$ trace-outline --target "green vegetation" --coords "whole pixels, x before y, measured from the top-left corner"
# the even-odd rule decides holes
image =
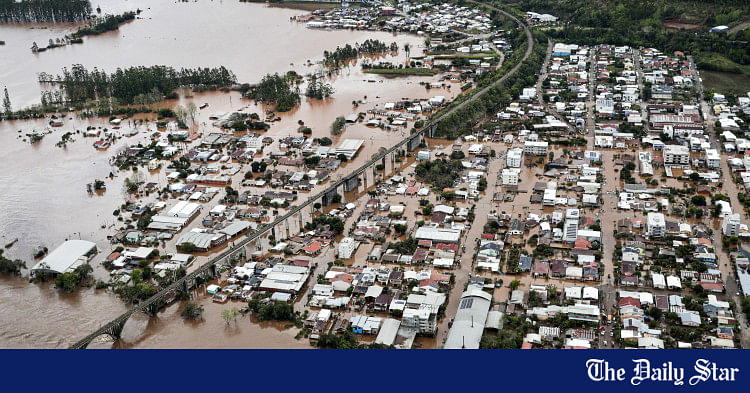
[[[136,13],[131,11],[120,15],[105,15],[104,17],[92,19],[87,26],[80,28],[73,33],[62,38],[50,39],[47,47],[41,48],[34,42],[30,50],[35,53],[40,52],[74,43],[83,43],[83,36],[98,35],[110,31],[118,30],[120,24],[135,19]]]
[[[726,94],[731,94],[740,95],[744,94],[750,90],[750,74],[741,74],[725,72],[706,71],[702,71],[701,75],[703,83],[706,89],[709,90]]]
[[[19,2],[15,0],[0,0],[0,22],[6,23],[29,22],[72,22],[84,20],[89,16],[92,10],[89,0],[24,0]]]
[[[87,264],[82,264],[74,269],[73,271],[58,274],[55,279],[55,283],[56,287],[66,292],[74,292],[82,283],[88,279],[93,271],[93,268]]]
[[[342,116],[338,116],[334,121],[331,126],[331,130],[330,130],[332,135],[340,135],[343,130],[346,123],[346,119]]]
[[[332,95],[334,91],[331,85],[322,81],[315,77],[312,77],[308,84],[305,94],[306,97],[311,98],[321,99],[326,98]]]
[[[185,242],[178,245],[177,244],[177,249],[182,252],[189,253],[193,252],[197,250],[197,246],[194,244],[189,242]]]
[[[204,308],[200,305],[191,301],[187,301],[181,313],[182,317],[187,320],[197,320],[202,319],[203,311],[204,313]]]
[[[745,63],[740,64],[735,60],[729,58],[722,54],[716,53],[702,53],[696,56],[696,65],[703,70],[750,75],[750,60]]]
[[[410,237],[404,240],[394,243],[389,243],[387,247],[389,249],[394,249],[397,253],[404,254],[413,254],[416,250],[418,246],[418,241],[412,237]]]
[[[0,274],[21,275],[21,269],[25,269],[27,265],[23,261],[18,259],[12,260],[3,256],[4,250],[0,249]]]
[[[335,217],[323,215],[315,216],[312,221],[305,224],[305,230],[309,231],[319,229],[327,228],[337,234],[341,234],[344,229],[344,224],[339,217]]]
[[[87,70],[83,65],[77,64],[72,66],[70,70],[63,68],[63,74],[55,79],[50,76],[44,76],[54,82],[58,82],[67,100],[74,103],[106,98],[114,98],[124,103],[142,103],[144,96],[153,95],[160,101],[165,95],[182,86],[197,86],[201,85],[228,86],[236,83],[236,76],[224,67],[210,68],[182,69],[178,71],[171,67],[162,66],[119,68],[110,75],[95,68],[91,71]]]
[[[394,52],[398,50],[398,45],[393,43],[389,46],[385,43],[378,40],[368,39],[361,44],[357,43],[354,47],[348,44],[343,47],[338,47],[332,52],[324,51],[324,65],[330,69],[337,69],[343,64],[364,54],[376,54],[385,52],[389,50]]]
[[[710,70],[723,66],[711,60],[716,53],[724,54],[730,61],[744,65],[750,64],[750,54],[747,50],[747,43],[750,33],[747,29],[732,33],[709,33],[710,27],[731,23],[750,13],[750,3],[730,0],[659,0],[655,1],[635,0],[620,0],[604,2],[596,0],[512,0],[512,4],[525,11],[536,11],[550,13],[570,23],[560,30],[549,30],[553,38],[581,44],[606,44],[654,47],[666,52],[680,51],[697,56],[699,67]],[[669,27],[676,24],[678,29]]]
[[[381,344],[358,344],[356,337],[352,332],[347,330],[341,337],[334,334],[321,334],[316,346],[320,348],[333,349],[385,349],[389,347]]]
[[[636,183],[636,181],[632,176],[632,171],[635,170],[635,164],[631,162],[628,162],[620,172],[620,180],[621,180],[626,184],[632,184]]]
[[[313,140],[316,144],[317,143],[322,146],[329,146],[333,143],[331,139],[327,137],[322,137],[324,138],[316,138]]]
[[[148,281],[151,277],[151,268],[148,266],[142,266],[133,270],[131,274],[131,279],[132,285],[124,284],[119,284],[114,288],[114,292],[120,296],[124,300],[129,303],[136,303],[147,299],[157,293],[158,289]],[[180,274],[184,276],[184,268]]]
[[[71,40],[79,39],[85,36],[94,35],[98,35],[110,31],[118,30],[120,24],[135,19],[136,13],[131,11],[130,12],[126,12],[120,15],[105,15],[104,17],[95,19],[87,26],[80,28],[69,37]]]
[[[441,120],[437,129],[437,135],[450,140],[473,132],[473,128],[482,121],[496,112],[502,107],[509,104],[513,99],[517,99],[523,88],[534,84],[536,75],[542,64],[546,53],[547,38],[543,33],[536,31],[532,33],[536,43],[528,59],[520,65],[516,72],[490,89],[478,99],[472,101],[450,115]],[[515,34],[511,35],[512,44],[515,49],[512,55],[508,56],[500,68],[484,74],[480,77],[476,89],[460,96],[433,116],[437,117],[456,106],[466,102],[481,89],[494,83],[520,63],[528,45],[526,37],[522,30],[516,29]]]
[[[251,86],[246,94],[247,97],[258,101],[275,103],[275,109],[280,112],[285,112],[290,110],[296,106],[300,100],[299,89],[295,86],[293,89],[292,85],[301,78],[295,72],[291,71],[284,76],[277,74],[268,74],[262,78],[261,82],[255,86]]]
[[[296,321],[299,319],[296,313],[295,313],[293,305],[285,302],[264,302],[263,299],[256,298],[249,301],[248,305],[251,312],[261,321],[271,320],[276,321]]]
[[[526,333],[530,328],[531,324],[520,317],[509,315],[504,318],[503,329],[496,334],[484,334],[480,342],[480,349],[519,349],[521,346]]]
[[[224,320],[228,326],[231,322],[236,322],[236,320],[239,315],[239,310],[235,307],[234,307],[230,309],[226,309],[222,310],[221,315]]]
[[[416,176],[426,183],[427,183],[438,189],[450,188],[459,177],[463,169],[462,163],[458,160],[449,160],[442,159],[438,160],[424,161],[418,164],[415,170]]]
[[[6,117],[10,117],[12,113],[12,105],[9,96],[8,91],[6,86],[4,89],[3,106],[3,110],[5,114]]]

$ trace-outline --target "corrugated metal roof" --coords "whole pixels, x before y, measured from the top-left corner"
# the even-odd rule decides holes
[[[88,253],[96,247],[96,243],[83,240],[68,240],[54,250],[32,268],[32,271],[50,271],[58,273],[63,273],[74,266],[81,257]]]

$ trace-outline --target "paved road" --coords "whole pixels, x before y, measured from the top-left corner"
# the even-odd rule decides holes
[[[722,234],[720,229],[714,231],[712,240],[715,247],[719,266],[724,280],[727,296],[737,304],[741,304],[742,298],[732,263],[725,251],[720,249],[722,242]],[[715,132],[714,118],[711,105],[704,99],[702,82],[699,78],[699,73],[692,56],[688,56],[690,70],[696,75],[695,85],[699,103],[705,121],[711,147],[721,152],[721,145]],[[740,214],[743,220],[749,218],[737,196],[741,191],[734,180],[731,170],[726,160],[721,160],[722,165],[720,169],[722,177],[722,186],[719,193],[729,196],[733,211]],[[735,312],[735,316],[740,326],[740,339],[742,348],[750,348],[750,329],[745,314],[741,312]]]
[[[481,235],[482,225],[472,225],[462,241],[466,248],[461,257],[461,266],[459,270],[455,272],[455,284],[448,296],[448,303],[445,316],[438,326],[437,339],[437,345],[442,346],[449,330],[448,324],[457,311],[460,297],[463,292],[466,285],[473,270],[473,256],[476,250],[476,243],[473,239],[478,239]],[[504,76],[497,81],[481,90],[478,94],[483,94],[490,89],[501,83],[508,77],[514,74],[532,53],[534,46],[533,36],[527,26],[522,22],[513,16],[500,9],[484,4],[487,7],[498,11],[513,20],[520,26],[522,26],[527,37],[527,46],[526,51],[521,61]],[[497,180],[497,176],[488,176],[488,183],[487,190],[477,203],[477,205],[492,203],[492,190],[494,190]],[[499,171],[501,160],[497,158],[489,162],[488,174],[496,173]],[[462,104],[467,104],[468,100]]]
[[[553,45],[552,41],[548,39],[547,51],[540,75],[537,81],[536,88],[536,94],[538,103],[544,107],[547,112],[552,114],[556,118],[566,124],[570,130],[577,130],[574,124],[570,123],[566,116],[560,113],[548,103],[543,101],[543,83],[548,76],[548,72],[549,64],[553,50]]]

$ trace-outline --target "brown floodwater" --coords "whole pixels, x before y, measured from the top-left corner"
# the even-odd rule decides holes
[[[371,38],[420,48],[424,45],[420,37],[379,32],[311,30],[289,19],[305,12],[230,1],[181,2],[134,0],[125,1],[103,0],[97,3],[105,13],[117,13],[138,8],[144,11],[138,19],[120,27],[118,31],[84,39],[85,43],[32,54],[29,49],[33,41],[45,46],[48,40],[75,31],[76,25],[0,25],[0,36],[7,44],[0,47],[0,85],[7,86],[15,110],[39,102],[40,90],[36,74],[40,72],[59,73],[62,68],[77,63],[110,71],[123,66],[163,64],[178,67],[225,66],[235,72],[240,82],[256,82],[267,73],[294,70],[303,75],[319,71],[323,51]],[[110,157],[125,146],[148,141],[145,131],[131,138],[120,138],[105,152],[91,147],[96,138],[86,138],[75,132],[90,126],[111,128],[106,119],[79,119],[70,115],[38,144],[30,145],[25,134],[48,129],[46,120],[0,122],[0,184],[4,185],[0,198],[0,244],[19,240],[4,252],[7,257],[24,259],[29,267],[33,266],[32,252],[38,245],[54,248],[66,239],[79,238],[97,242],[101,254],[92,261],[95,278],[107,279],[108,275],[99,264],[112,247],[107,239],[121,225],[111,213],[127,199],[121,187],[129,172],[121,173],[109,165]],[[0,277],[0,347],[65,347],[128,309],[114,294],[87,288],[73,294],[62,294],[51,284],[30,284],[27,278]],[[164,309],[156,319],[138,315],[130,319],[117,347],[241,347],[254,348],[307,346],[306,340],[294,340],[297,329],[283,330],[281,325],[252,323],[246,317],[227,327],[218,314],[228,305],[217,305],[202,297],[207,316],[203,322],[187,323],[179,316],[179,303]],[[459,92],[458,86],[427,90],[418,83],[436,81],[438,77],[387,78],[363,73],[355,63],[328,78],[336,93],[327,100],[305,100],[294,110],[280,115],[283,120],[274,123],[266,134],[273,137],[296,135],[298,119],[313,129],[313,137],[329,136],[329,126],[335,117],[365,111],[402,98],[427,98],[441,94],[450,99]],[[209,107],[200,111],[195,129],[206,133],[214,131],[208,114],[233,110],[262,113],[264,108],[233,93],[208,92],[165,102],[159,107],[173,107],[191,100],[198,105],[209,102]],[[357,168],[381,148],[390,146],[402,138],[402,132],[367,127],[360,123],[347,127],[345,133],[333,139],[358,138],[366,141],[358,156],[333,175],[333,179]],[[87,193],[85,185],[97,179],[106,180],[107,191],[99,195]],[[166,184],[165,170],[149,173],[141,170],[146,180]],[[65,132],[72,132],[74,141],[63,148],[55,146]],[[403,53],[386,55],[384,61],[406,61]],[[366,102],[355,109],[351,104],[354,100]],[[112,343],[100,342],[95,347],[112,347]],[[185,231],[200,224],[196,219]],[[205,254],[194,267],[211,256]],[[138,116],[152,120],[154,115]]]

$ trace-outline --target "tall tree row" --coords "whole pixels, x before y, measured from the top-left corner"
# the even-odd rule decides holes
[[[89,0],[23,0],[19,2],[16,0],[0,0],[0,22],[71,22],[85,20],[91,13],[92,9]]]
[[[172,67],[162,66],[119,68],[110,75],[96,68],[90,71],[80,64],[75,64],[70,69],[64,68],[62,74],[57,80],[65,94],[66,99],[71,102],[82,102],[99,98],[114,97],[124,103],[132,103],[137,96],[156,92],[164,96],[182,86],[208,86],[225,87],[236,83],[236,75],[224,67],[187,69],[176,70]]]

